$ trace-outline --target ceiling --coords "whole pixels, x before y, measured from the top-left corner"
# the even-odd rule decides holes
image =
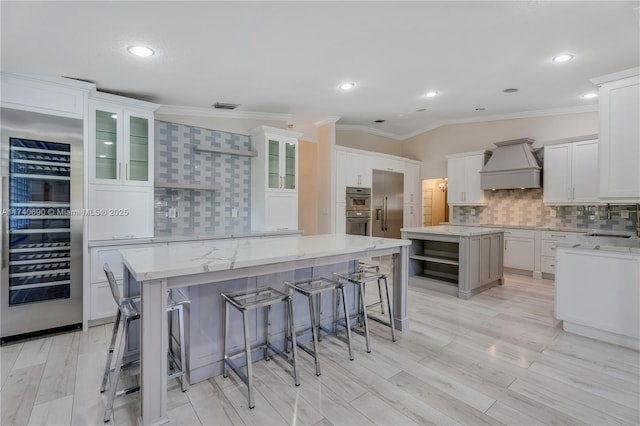
[[[640,65],[639,1],[617,2],[608,1],[410,2],[24,2],[1,1],[1,67],[3,72],[65,76],[94,81],[100,89],[168,105],[196,107],[209,110],[215,101],[242,104],[236,111],[284,114],[295,130],[313,131],[313,124],[329,117],[340,117],[338,125],[403,139],[444,123],[519,115],[550,110],[565,111],[594,110],[598,99],[582,100],[581,95],[596,90],[588,79]],[[133,57],[126,48],[141,43],[155,50],[155,55],[148,58]],[[564,65],[551,62],[552,57],[565,51],[576,56]],[[342,91],[337,87],[345,81],[357,84],[351,91]],[[431,99],[424,95],[431,89],[440,93]],[[505,88],[519,88],[517,93],[502,93]]]

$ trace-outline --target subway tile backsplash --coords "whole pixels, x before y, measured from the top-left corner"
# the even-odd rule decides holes
[[[250,177],[251,159],[247,157],[194,151],[193,146],[199,144],[227,149],[251,150],[251,142],[248,136],[235,134],[159,121],[155,121],[155,167],[156,181],[180,184],[220,184],[223,188],[218,191],[198,189],[175,189],[156,187],[154,199],[155,203],[155,236],[211,233],[245,232],[250,230]],[[232,209],[238,209],[238,218],[231,218]],[[169,217],[169,212],[175,209],[176,217]]]
[[[623,232],[635,232],[637,216],[635,205],[624,206],[620,205],[610,206],[609,211],[606,205],[590,206],[544,206],[543,201],[543,189],[515,189],[507,190],[487,191],[488,206],[478,207],[454,206],[452,223],[475,224],[497,224],[501,225],[564,228],[595,229]],[[630,217],[622,218],[620,213],[624,210],[628,211]],[[552,211],[557,215],[552,217]],[[474,209],[476,214],[472,215]]]

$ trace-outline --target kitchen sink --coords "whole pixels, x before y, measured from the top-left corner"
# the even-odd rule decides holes
[[[632,237],[629,235],[611,234],[605,233],[594,232],[590,233],[587,233],[586,236],[605,237],[621,238],[626,239]]]

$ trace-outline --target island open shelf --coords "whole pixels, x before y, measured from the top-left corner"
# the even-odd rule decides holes
[[[410,239],[408,281],[409,285],[435,290],[463,298],[468,298],[481,291],[502,283],[503,265],[503,229],[487,229],[439,226],[437,227],[411,228],[402,229],[402,239]]]

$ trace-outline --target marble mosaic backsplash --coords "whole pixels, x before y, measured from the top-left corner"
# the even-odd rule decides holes
[[[246,232],[250,230],[250,181],[251,159],[248,157],[193,151],[193,145],[203,145],[226,149],[251,150],[251,140],[247,136],[159,121],[155,121],[155,181],[183,184],[221,185],[222,189],[217,191],[198,189],[155,188],[155,236],[161,236],[206,233]],[[232,218],[232,209],[238,209],[238,217]],[[175,209],[176,217],[168,216]]]
[[[507,190],[487,191],[488,206],[482,207],[475,207],[457,206],[453,207],[453,214],[452,223],[477,224],[497,224],[501,225],[564,228],[577,228],[609,230],[623,232],[635,232],[637,216],[635,205],[624,206],[620,205],[610,206],[609,211],[606,205],[590,206],[544,206],[543,201],[543,189],[515,189]],[[628,211],[630,217],[622,218],[620,213],[624,210]],[[551,215],[555,210],[555,218]],[[476,214],[472,216],[472,209]]]

